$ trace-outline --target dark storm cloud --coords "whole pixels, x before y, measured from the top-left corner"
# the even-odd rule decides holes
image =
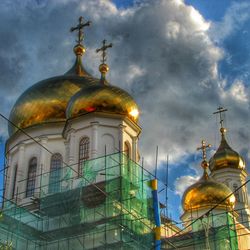
[[[139,104],[141,109],[141,124],[143,131],[140,142],[142,155],[149,159],[154,154],[156,145],[159,145],[160,159],[164,159],[164,154],[169,153],[175,159],[194,152],[198,144],[202,138],[207,138],[211,144],[219,143],[213,139],[218,132],[214,124],[216,119],[211,115],[219,104],[225,104],[230,111],[228,122],[233,142],[237,149],[245,152],[247,147],[241,145],[239,137],[249,141],[249,129],[241,130],[241,134],[238,138],[238,128],[243,127],[249,117],[249,94],[244,101],[240,100],[241,92],[230,89],[226,90],[222,87],[225,80],[219,78],[217,71],[218,62],[222,59],[223,51],[214,45],[207,32],[209,24],[192,7],[184,5],[181,1],[150,1],[126,10],[118,10],[111,2],[102,0],[84,1],[24,1],[1,1],[0,6],[0,13],[1,19],[0,26],[1,38],[0,42],[1,90],[0,96],[2,100],[1,112],[8,114],[14,101],[21,92],[35,82],[48,77],[66,72],[73,62],[74,58],[72,51],[75,37],[69,33],[70,26],[76,24],[78,16],[82,15],[93,23],[85,32],[85,43],[87,50],[84,60],[85,67],[94,75],[98,76],[99,57],[94,51],[99,46],[104,38],[115,45],[108,53],[108,62],[111,69],[108,77],[112,83],[126,89],[132,94]]]

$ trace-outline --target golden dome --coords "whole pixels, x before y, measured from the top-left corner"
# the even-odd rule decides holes
[[[11,111],[9,120],[20,128],[22,129],[43,123],[65,121],[66,119],[66,109],[68,102],[73,95],[83,88],[99,82],[99,81],[88,74],[85,70],[82,64],[81,57],[86,49],[80,44],[79,44],[74,47],[74,51],[76,55],[76,61],[73,67],[68,72],[61,76],[50,78],[37,83],[26,90],[18,99]],[[9,125],[9,134],[12,135],[18,130],[11,125]]]
[[[243,158],[235,151],[229,146],[225,138],[225,134],[226,130],[225,128],[221,128],[221,142],[219,147],[214,155],[210,160],[209,165],[211,171],[214,171],[220,169],[226,168],[241,169],[245,169],[245,163]]]
[[[211,208],[218,204],[217,208],[223,209],[232,208],[234,207],[235,200],[235,196],[232,194],[230,197],[231,191],[225,184],[217,182],[209,178],[207,179],[203,178],[192,185],[184,192],[182,200],[182,204],[184,211],[191,211],[204,208]]]
[[[206,159],[206,149],[212,146],[210,144],[206,145],[205,141],[202,139],[202,146],[196,149],[198,150],[202,150],[203,157],[203,161],[201,162],[201,166],[204,171],[202,178],[197,182],[189,187],[184,193],[182,199],[182,204],[184,212],[191,211],[205,208],[212,208],[216,206],[216,208],[225,209],[233,209],[235,202],[235,197],[232,193],[230,189],[224,184],[216,181],[212,179],[208,176],[207,170],[209,165]]]
[[[70,28],[72,32],[78,30],[78,37],[77,44],[73,49],[76,56],[76,61],[72,68],[62,76],[50,78],[39,82],[26,90],[18,99],[11,111],[9,120],[19,128],[24,129],[29,127],[46,123],[62,122],[69,118],[93,111],[99,111],[123,114],[129,116],[132,120],[137,121],[138,117],[138,109],[137,105],[131,96],[125,91],[119,88],[112,86],[106,86],[107,82],[105,76],[109,69],[108,65],[105,63],[106,57],[105,50],[113,45],[112,44],[106,45],[103,40],[104,46],[99,50],[103,52],[103,61],[99,69],[102,74],[101,80],[94,78],[86,72],[82,64],[81,58],[85,52],[85,48],[82,44],[83,38],[83,27],[89,26],[90,22],[83,23],[83,18],[80,16],[78,26]],[[9,132],[10,136],[15,133],[18,129],[9,123]]]
[[[67,118],[73,118],[78,116],[84,114],[95,111],[105,112],[109,113],[122,114],[127,116],[136,122],[138,119],[139,112],[138,111],[138,107],[136,103],[130,95],[125,91],[117,87],[109,85],[105,85],[100,83],[98,85],[94,85],[83,89],[76,94],[72,97],[67,108]]]

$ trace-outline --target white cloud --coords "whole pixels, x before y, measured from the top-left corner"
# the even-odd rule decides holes
[[[193,184],[199,180],[200,176],[196,176],[186,175],[187,176],[182,176],[176,179],[175,184],[174,182],[175,190],[176,194],[178,194],[181,198],[183,194],[186,189]]]
[[[246,91],[245,86],[242,81],[238,80],[236,80],[232,85],[229,92],[232,96],[234,98],[238,101],[241,102],[248,102],[248,99]]]
[[[91,19],[98,22],[101,19],[108,16],[119,15],[119,12],[115,5],[111,1],[103,0],[93,0],[91,1],[82,1],[82,3],[80,3],[80,10],[83,12],[89,12],[91,15]]]
[[[183,2],[183,0],[172,0],[174,1],[174,5],[175,4],[178,6],[185,4]]]
[[[132,64],[133,65],[129,65],[128,70],[128,74],[127,72],[128,77],[127,79],[130,84],[132,84],[135,79],[135,78],[143,76],[145,74],[145,70],[138,65]]]
[[[170,39],[177,39],[178,36],[180,32],[180,24],[174,21],[169,21],[171,22],[168,22],[166,26],[166,30],[167,38]]]
[[[227,82],[222,82],[220,90],[221,97],[226,101],[227,100],[231,100],[240,105],[241,104],[246,104],[246,106],[249,102],[249,97],[250,93],[249,91],[249,87],[246,86],[246,84],[244,84],[242,80],[236,79],[231,85],[229,88],[226,83]],[[248,120],[249,118],[249,116],[244,117]]]
[[[210,25],[210,23],[205,21],[201,14],[195,9],[192,7],[190,7],[190,15],[191,19],[197,26],[198,30],[205,31],[207,31],[209,29]]]

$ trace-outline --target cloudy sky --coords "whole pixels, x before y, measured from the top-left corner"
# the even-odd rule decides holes
[[[218,146],[220,138],[218,130],[218,119],[212,114],[220,104],[228,109],[225,120],[228,131],[227,138],[230,145],[242,154],[249,164],[250,158],[249,142],[250,138],[250,43],[250,5],[250,1],[214,0],[207,1],[193,0],[111,0],[1,0],[0,5],[0,95],[1,101],[0,112],[7,116],[18,96],[27,88],[39,80],[62,74],[68,70],[74,61],[73,49],[75,38],[69,31],[70,27],[76,24],[77,18],[81,15],[92,22],[91,28],[86,28],[84,42],[87,50],[84,60],[85,67],[95,76],[99,76],[98,70],[99,58],[95,51],[104,38],[113,43],[113,48],[109,51],[108,60],[111,69],[108,78],[111,83],[127,90],[137,101],[140,107],[140,124],[143,130],[140,140],[141,156],[144,157],[147,168],[154,170],[156,145],[159,147],[159,160],[158,173],[164,179],[166,168],[166,159],[169,154],[169,211],[176,220],[177,216],[173,207],[180,206],[180,197],[185,187],[195,181],[201,173],[199,166],[201,155],[195,151],[203,138],[213,145],[212,153]],[[0,119],[1,151],[2,156],[4,142],[7,136],[7,123]]]

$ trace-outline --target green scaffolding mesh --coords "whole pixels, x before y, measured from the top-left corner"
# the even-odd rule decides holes
[[[193,219],[193,222],[190,220],[191,228],[185,232],[185,231],[180,234],[173,237],[170,237],[164,241],[162,249],[180,249],[187,250],[185,249],[206,250],[239,250],[238,246],[237,231],[236,232],[234,217],[231,212],[223,211],[219,213],[212,213],[199,219]]]
[[[36,190],[35,195],[26,205],[19,203],[19,199],[23,194],[19,193],[15,201],[5,201],[0,218],[0,249],[37,249],[41,250],[58,249],[151,249],[154,239],[153,229],[154,225],[151,190],[149,184],[152,176],[139,165],[132,161],[122,152],[83,162],[82,177],[77,175],[75,171],[69,166],[54,171],[58,172],[41,173],[37,180],[40,185]]]

